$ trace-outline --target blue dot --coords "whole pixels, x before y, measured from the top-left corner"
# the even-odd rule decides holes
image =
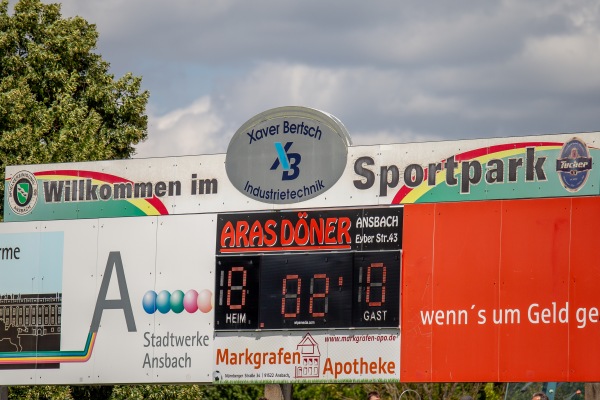
[[[171,296],[169,292],[165,290],[163,290],[157,295],[156,304],[157,310],[163,314],[165,314],[169,312],[171,308],[170,303],[170,298]]]
[[[157,295],[154,291],[150,290],[151,291],[146,292],[143,298],[142,302],[143,308],[148,314],[152,314],[155,313],[156,309],[156,301]]]

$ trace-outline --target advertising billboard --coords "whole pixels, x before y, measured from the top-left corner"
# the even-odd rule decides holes
[[[409,382],[485,381],[500,382],[596,381],[600,375],[598,338],[600,334],[600,294],[596,284],[600,275],[598,257],[594,252],[596,237],[596,222],[600,216],[600,197],[414,205],[405,207],[403,262],[401,380]]]
[[[1,384],[200,383],[345,382],[594,381],[600,374],[594,363],[600,355],[596,340],[600,332],[600,294],[594,285],[600,275],[593,251],[595,221],[600,215],[600,197],[565,198],[406,205],[402,207],[311,209],[290,211],[9,223],[0,224],[0,270]]]
[[[299,138],[315,141],[309,136],[281,133],[285,118],[280,117],[272,123],[275,134],[266,136],[255,144],[247,132],[242,133],[253,146],[260,143],[260,157],[248,151],[237,140],[228,154],[74,163],[7,166],[5,180],[4,221],[47,220],[216,213],[330,207],[354,207],[527,198],[545,198],[600,195],[600,172],[592,162],[600,156],[600,132],[454,141],[364,146],[349,146],[336,134],[337,151],[331,154],[319,152],[320,145],[300,145]],[[244,171],[236,175],[231,170]]]
[[[214,229],[204,229],[216,221],[209,216],[197,215],[184,217],[175,216],[158,219],[154,217],[11,223],[0,223],[0,272],[2,277],[0,287],[0,380],[3,385],[186,382],[212,382],[213,330],[212,296],[214,269]]]
[[[0,384],[86,384],[215,382],[220,383],[319,381],[398,381],[400,348],[400,293],[403,207],[364,209],[326,209],[285,212],[195,215],[5,223],[0,224],[0,274],[0,370]]]
[[[280,107],[253,117],[234,134],[226,154],[6,167],[3,222],[0,231],[0,385],[33,384],[202,383],[224,384],[318,382],[425,382],[598,381],[599,377],[600,292],[594,288],[600,274],[594,250],[595,222],[600,216],[600,172],[593,162],[600,156],[600,132],[353,147],[346,128],[331,114],[300,107]]]
[[[399,381],[401,263],[403,207],[366,209],[325,209],[260,213],[219,214],[217,226],[215,292],[215,357],[214,374],[216,383],[297,382],[395,382]]]

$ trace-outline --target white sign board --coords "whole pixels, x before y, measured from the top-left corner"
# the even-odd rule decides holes
[[[215,342],[215,383],[298,382],[398,382],[400,377],[400,340],[399,329],[384,329],[379,331],[367,330],[339,331],[294,331],[265,333],[259,332],[242,337],[235,333],[218,332]]]
[[[273,143],[265,148],[262,157],[255,156],[235,166],[260,176],[276,165],[274,179],[286,180],[264,193],[265,185],[254,179],[232,183],[226,171],[226,160],[242,153],[127,160],[36,165],[7,166],[5,180],[4,221],[18,221],[97,218],[292,209],[296,208],[349,207],[503,199],[587,196],[600,194],[600,171],[592,162],[600,156],[600,132],[585,133],[421,143],[417,143],[348,147],[346,161],[341,177],[325,188],[325,178],[303,176],[311,171],[304,164],[293,165],[295,179],[306,179],[305,183],[292,183],[276,161],[291,153],[302,155],[302,151],[295,152],[297,142],[285,152],[285,146],[289,141]],[[307,148],[307,156],[316,150]],[[257,164],[263,158],[270,162]]]
[[[0,225],[1,256],[0,319],[4,329],[0,346],[0,384],[68,384],[186,382],[212,382],[213,328],[212,293],[214,284],[214,215],[104,219],[98,220],[4,223]],[[155,296],[154,308],[148,308],[144,299]]]

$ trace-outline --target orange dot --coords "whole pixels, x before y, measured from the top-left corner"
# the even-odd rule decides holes
[[[213,307],[212,300],[212,293],[209,289],[204,289],[198,293],[197,304],[198,304],[198,308],[201,312],[206,313],[210,312],[211,311]]]

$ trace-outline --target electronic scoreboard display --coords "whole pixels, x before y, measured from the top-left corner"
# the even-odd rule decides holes
[[[399,327],[400,279],[400,252],[383,252],[364,252],[267,255],[247,257],[243,256],[219,257],[216,266],[215,330],[298,329],[373,327]]]
[[[399,328],[400,310],[401,246],[402,208],[396,209],[374,209],[320,211],[312,216],[310,212],[265,213],[254,215],[228,214],[220,216],[216,263],[215,308],[215,330],[271,330],[373,328]],[[315,226],[316,233],[308,231]],[[299,237],[303,246],[297,246]]]

